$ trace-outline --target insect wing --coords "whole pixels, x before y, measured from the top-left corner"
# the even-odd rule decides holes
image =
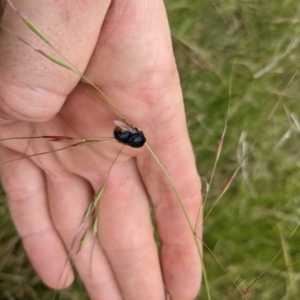
[[[135,133],[136,132],[133,127],[130,126],[126,124],[125,125],[122,121],[116,120],[115,119],[114,124],[120,128],[125,131],[129,131],[133,133]]]

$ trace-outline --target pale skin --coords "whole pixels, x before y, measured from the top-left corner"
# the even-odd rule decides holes
[[[15,6],[32,20],[70,61],[101,89],[129,122],[144,132],[148,142],[172,178],[192,223],[195,224],[198,210],[201,202],[200,183],[187,130],[179,79],[173,55],[169,27],[163,2],[159,0],[143,1],[75,1],[14,1]],[[91,299],[165,299],[165,290],[175,299],[194,299],[198,293],[201,279],[201,265],[192,233],[171,187],[162,171],[145,147],[137,150],[126,146],[110,173],[106,188],[100,204],[98,232],[94,246],[92,236],[86,243],[75,260],[76,267],[85,285]],[[70,264],[64,267],[66,256],[87,205],[101,185],[108,170],[122,145],[113,141],[106,141],[90,147],[80,147],[69,150],[22,160],[20,164],[13,163],[1,166],[1,179],[8,196],[8,205],[14,222],[32,264],[43,281],[52,288],[60,289],[72,283],[73,275],[69,274]],[[0,37],[0,138],[19,136],[61,135],[82,137],[93,136],[113,136],[114,120],[121,119],[87,92],[79,82],[78,76],[46,59],[2,29]],[[3,4],[2,24],[37,47],[50,51],[38,38],[31,33],[9,6]],[[1,162],[21,156],[29,143],[20,139],[1,146]],[[65,146],[65,144],[37,141],[30,144],[26,153],[31,154]],[[154,240],[149,206],[149,195],[153,206],[162,246],[158,254]],[[201,229],[197,234],[201,239]]]

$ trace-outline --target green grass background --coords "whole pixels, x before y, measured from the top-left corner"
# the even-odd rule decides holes
[[[296,0],[281,1],[229,0],[221,1],[179,0],[175,1],[167,0],[166,4],[172,32],[174,49],[183,88],[189,130],[197,160],[198,170],[202,177],[204,191],[213,169],[218,142],[222,134],[229,104],[227,129],[221,155],[205,207],[206,214],[221,192],[224,185],[237,169],[249,146],[253,145],[231,185],[204,222],[204,241],[214,255],[205,248],[204,258],[212,299],[261,299],[265,300],[300,299],[299,275],[300,261],[300,232],[298,227],[300,220],[300,185],[299,178],[300,158],[299,154],[300,144],[300,75],[298,71],[300,64],[300,3]],[[28,261],[8,215],[5,200],[1,198],[0,211],[0,299],[52,299],[53,291],[48,290],[38,279]],[[82,285],[77,281],[73,287],[64,293],[63,299],[85,299]],[[208,299],[204,286],[197,299]]]

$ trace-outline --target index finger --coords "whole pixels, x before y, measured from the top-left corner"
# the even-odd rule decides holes
[[[202,229],[198,227],[194,234],[194,229],[196,227],[198,211],[201,209],[201,187],[200,180],[195,167],[194,157],[188,135],[184,129],[185,125],[184,118],[177,115],[176,118],[172,119],[168,124],[164,124],[163,129],[157,131],[157,140],[153,146],[154,152],[162,164],[163,167],[159,166],[156,160],[150,154],[146,154],[138,159],[138,163],[141,174],[152,200],[157,225],[161,242],[161,261],[166,285],[171,296],[173,295],[179,299],[194,299],[199,290],[201,281],[201,271],[200,254],[198,251],[194,236],[201,239],[202,233]],[[178,128],[178,130],[172,137],[173,128]],[[178,127],[178,123],[181,123],[181,131]],[[163,171],[162,167],[167,171],[167,176]],[[164,140],[170,134],[171,138]],[[171,179],[173,187],[167,177]]]

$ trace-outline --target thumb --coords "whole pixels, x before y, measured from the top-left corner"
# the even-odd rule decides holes
[[[16,37],[20,37],[35,48],[44,52],[58,56],[51,47],[44,42],[27,27],[18,14],[6,3],[3,12],[1,23],[3,27],[0,34],[0,118],[8,120],[19,120],[33,122],[42,122],[51,119],[61,108],[66,98],[80,80],[79,76],[51,61],[31,48]],[[88,63],[97,41],[102,23],[109,5],[108,0],[77,2],[75,6],[73,1],[55,1],[47,0],[40,2],[16,0],[14,4],[18,11],[32,21],[45,35],[64,57],[68,58],[76,68],[83,72]],[[7,28],[17,36],[14,36],[3,28]]]

